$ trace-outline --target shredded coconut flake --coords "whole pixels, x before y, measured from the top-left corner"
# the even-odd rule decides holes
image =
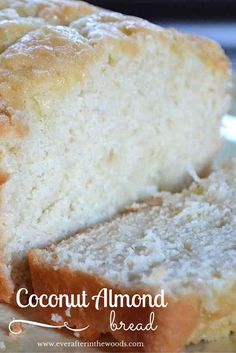
[[[192,178],[193,180],[194,181],[199,184],[201,181],[201,180],[197,174],[196,171],[191,163],[188,163],[187,167],[187,171]]]

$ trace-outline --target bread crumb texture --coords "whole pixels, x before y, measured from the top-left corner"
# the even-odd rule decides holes
[[[170,29],[165,30],[144,20],[100,9],[81,1],[11,0],[0,0],[0,176],[1,198],[0,207],[1,221],[0,258],[0,300],[13,301],[15,291],[20,287],[31,287],[27,259],[27,252],[33,248],[42,247],[76,233],[79,229],[110,218],[133,202],[143,200],[152,196],[160,189],[177,191],[191,183],[191,176],[204,175],[221,144],[219,129],[221,118],[227,110],[230,102],[231,72],[230,63],[220,47],[212,41],[182,34]]]
[[[150,206],[144,203],[134,205],[129,213],[80,234],[44,250],[33,250],[30,254],[30,263],[33,279],[33,285],[37,294],[48,293],[80,293],[83,289],[88,292],[89,298],[103,287],[108,287],[119,293],[150,293],[155,295],[161,288],[165,290],[167,300],[169,304],[167,308],[157,309],[157,319],[158,329],[156,333],[143,335],[112,332],[116,339],[144,340],[147,351],[166,352],[178,351],[184,345],[192,342],[197,343],[202,340],[211,341],[228,335],[236,330],[236,203],[236,159],[231,164],[212,173],[208,178],[200,180],[198,184],[194,183],[181,193],[172,194],[165,192],[157,194],[158,204],[162,199],[162,206]],[[71,324],[81,327],[91,324],[91,332],[80,332],[87,339],[95,339],[99,334],[109,332],[109,309],[103,309],[99,312],[88,309],[78,310],[71,308],[69,319],[65,314],[65,308],[61,308],[61,316],[68,319]],[[126,310],[117,308],[117,320],[146,320],[152,308]],[[46,321],[50,320],[49,313],[42,311]]]

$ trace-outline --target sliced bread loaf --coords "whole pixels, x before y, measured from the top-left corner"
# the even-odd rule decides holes
[[[124,330],[112,331],[110,325],[110,307],[106,308],[102,304],[98,312],[92,304],[87,308],[72,308],[69,314],[65,306],[41,310],[46,322],[53,323],[53,317],[57,314],[59,324],[67,321],[70,327],[90,327],[81,333],[83,338],[93,340],[103,333],[111,332],[116,339],[128,342],[144,342],[143,350],[153,352],[175,352],[181,350],[186,343],[197,343],[203,340],[214,340],[236,331],[236,172],[236,160],[231,165],[217,171],[208,178],[201,181],[179,194],[161,193],[148,204],[136,204],[127,214],[69,239],[45,250],[32,250],[29,257],[34,289],[37,295],[46,294],[78,294],[85,290],[88,295],[88,301],[104,287],[121,294],[127,293],[131,296],[135,293],[150,293],[153,297],[163,289],[169,306],[162,308],[152,308],[148,305],[144,308],[115,308],[117,325],[121,320],[128,326],[129,322],[147,324],[151,311],[155,313],[155,324],[159,326],[155,332],[126,331]]]
[[[219,126],[222,115],[226,112],[229,104],[230,64],[219,46],[208,40],[181,34],[173,30],[165,30],[140,19],[103,11],[81,2],[32,0],[6,1],[0,1],[0,47],[2,51],[0,58],[0,101],[1,207],[0,270],[0,300],[11,301],[16,288],[30,285],[26,256],[29,249],[44,246],[73,234],[80,228],[108,218],[134,201],[150,197],[160,188],[175,190],[189,182],[188,169],[192,166],[199,173],[203,172],[220,146]]]

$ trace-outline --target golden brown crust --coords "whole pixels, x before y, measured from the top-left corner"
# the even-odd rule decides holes
[[[225,56],[224,52],[220,46],[215,42],[209,39],[204,38],[193,35],[187,35],[181,34],[176,31],[172,29],[166,31],[173,37],[172,44],[172,50],[179,55],[183,57],[185,52],[190,53],[189,49],[196,54],[198,58],[202,61],[204,65],[208,66],[211,69],[216,72],[218,71],[226,75],[232,69],[231,64],[227,57]],[[164,41],[166,39],[164,35]]]
[[[128,342],[143,342],[144,346],[141,350],[137,348],[138,351],[151,352],[177,352],[181,350],[194,330],[198,323],[200,316],[200,301],[198,297],[193,295],[187,295],[179,299],[175,299],[169,295],[166,298],[168,305],[166,308],[157,309],[145,308],[116,308],[116,322],[124,321],[127,325],[132,322],[136,324],[141,323],[144,325],[148,323],[151,311],[155,312],[155,320],[154,325],[159,325],[156,331],[137,332],[127,331],[123,330],[112,332],[110,328],[110,308],[102,308],[98,311],[91,305],[85,309],[72,308],[70,313],[71,317],[66,316],[65,312],[66,307],[62,308],[46,309],[38,308],[45,322],[56,325],[52,318],[52,314],[58,314],[68,323],[70,327],[82,327],[91,326],[80,334],[86,340],[96,340],[102,334],[111,333],[116,340]],[[119,294],[126,293],[130,295],[148,293],[146,289],[141,289],[134,292],[130,290],[115,288],[100,278],[86,274],[77,272],[72,272],[66,268],[56,270],[45,264],[36,250],[29,253],[29,260],[34,290],[37,295],[46,294],[77,294],[85,290],[88,295],[88,299],[97,294],[103,288],[113,289],[113,293]]]
[[[12,110],[13,109],[7,108],[5,104],[1,104],[3,105],[0,105],[0,139],[9,138],[21,138],[25,137],[28,133],[28,128],[19,120],[14,119],[14,114]]]
[[[12,282],[6,272],[7,270],[5,264],[1,264],[0,262],[0,301],[8,303],[12,301],[12,296],[14,292],[14,287]],[[2,254],[1,253],[1,248],[0,251],[0,256],[2,261],[4,259]]]
[[[126,37],[130,37],[135,40],[137,36],[146,36],[151,35],[157,40],[165,42],[169,42],[172,50],[184,59],[184,56],[192,52],[202,60],[204,64],[208,66],[215,71],[219,71],[226,72],[231,69],[230,61],[227,59],[223,51],[217,43],[207,39],[196,36],[182,34],[173,29],[167,29],[165,30],[161,27],[148,22],[139,18],[128,16],[112,12],[102,11],[80,20],[72,23],[71,26],[77,28],[86,37],[91,40],[100,40],[110,36],[122,38]]]
[[[29,133],[30,118],[29,105],[34,107],[40,119],[53,119],[53,116],[42,114],[40,110],[44,105],[44,97],[41,92],[51,92],[57,97],[64,96],[73,85],[82,85],[88,74],[88,69],[102,57],[108,55],[108,48],[132,57],[142,52],[145,40],[161,41],[170,47],[173,52],[183,58],[189,54],[197,56],[203,63],[221,75],[223,81],[228,81],[230,65],[222,50],[216,44],[209,41],[182,35],[173,30],[164,30],[143,20],[101,10],[82,2],[70,1],[24,0],[15,1],[9,0],[0,0],[0,9],[6,9],[10,8],[15,11],[5,12],[4,16],[11,18],[8,23],[3,26],[3,33],[0,25],[0,35],[7,36],[7,31],[12,34],[15,27],[18,33],[7,43],[2,46],[3,52],[0,57],[0,139],[22,139]],[[36,22],[32,21],[34,28],[31,28],[30,19],[22,20],[22,16],[43,18],[49,25],[40,24],[38,30]],[[57,26],[70,24],[71,27]],[[27,22],[27,26],[20,24]],[[89,15],[86,19],[82,17]]]
[[[10,47],[3,52],[0,59],[0,101],[6,110],[10,110],[14,120],[18,120],[15,136],[22,136],[20,124],[23,115],[27,121],[26,102],[32,95],[32,101],[35,99],[33,93],[45,90],[64,95],[67,90],[72,86],[83,82],[86,77],[88,67],[94,63],[100,57],[105,54],[107,48],[112,46],[117,51],[133,56],[143,51],[143,43],[140,39],[145,40],[152,37],[154,41],[161,41],[166,43],[174,53],[182,58],[190,54],[196,55],[202,62],[213,70],[220,73],[226,81],[229,77],[230,65],[228,60],[217,44],[208,40],[187,36],[172,30],[166,30],[140,19],[106,11],[101,11],[84,3],[61,1],[34,1],[22,0],[17,2],[3,1],[0,7],[5,8],[10,7],[17,10],[19,15],[41,17],[49,23],[51,18],[56,17],[59,24],[67,24],[71,23],[71,27],[50,26],[27,19],[12,20],[4,24],[2,30],[2,37],[10,35],[9,43]],[[7,119],[3,117],[0,134],[6,136],[9,127],[10,133],[8,137],[12,137],[12,125],[6,124]],[[2,51],[8,45],[2,43]],[[79,19],[85,15],[90,15],[85,18]],[[37,106],[40,107],[40,102],[36,102]],[[42,27],[33,31],[36,27]]]
[[[3,171],[0,171],[0,187],[4,184],[10,179],[10,175],[7,173]]]
[[[23,0],[19,1],[9,0],[1,0],[0,5],[0,9],[6,9],[8,8],[15,9],[19,16],[24,17],[37,17],[45,19],[48,22],[57,25],[69,25],[73,21],[79,18],[95,13],[100,10],[98,8],[87,3],[82,1],[56,0]]]
[[[0,20],[0,53],[4,52],[8,47],[12,45],[29,32],[34,30],[46,23],[43,20],[39,19],[25,18],[21,18],[11,19],[7,21],[5,20],[1,21],[1,17]]]
[[[8,303],[12,301],[12,296],[14,292],[14,285],[11,280],[9,270],[6,263],[5,252],[6,239],[5,234],[5,230],[3,224],[1,224],[0,227],[0,302],[4,302]],[[2,170],[0,170],[0,204],[1,202],[2,194],[1,190],[4,185],[10,178],[9,174]]]

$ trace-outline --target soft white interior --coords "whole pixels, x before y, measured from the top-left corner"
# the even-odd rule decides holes
[[[12,176],[2,189],[1,205],[7,244],[6,253],[8,263],[22,261],[29,249],[43,246],[74,233],[80,228],[108,218],[133,201],[146,198],[153,194],[160,188],[173,190],[182,186],[187,181],[188,169],[192,166],[198,171],[207,164],[219,146],[219,122],[227,104],[221,101],[225,93],[225,86],[219,73],[212,71],[194,54],[189,53],[185,56],[171,51],[168,42],[159,42],[149,38],[141,43],[142,53],[134,58],[119,52],[118,48],[108,47],[103,56],[89,68],[89,75],[82,89],[80,83],[67,91],[63,98],[52,92],[32,90],[32,95],[25,104],[29,115],[30,135],[23,141],[18,142],[12,140],[1,145],[0,149],[4,156],[3,168]],[[27,274],[23,267],[21,272],[17,271],[15,281],[20,283]]]
[[[137,205],[137,211],[116,219],[90,231],[71,238],[53,247],[49,250],[42,250],[40,253],[46,263],[50,263],[55,269],[67,267],[73,271],[80,271],[98,276],[110,282],[114,286],[120,288],[164,288],[167,292],[177,295],[185,294],[189,291],[203,293],[208,311],[214,311],[214,295],[224,293],[232,287],[235,291],[236,281],[235,275],[236,265],[236,202],[236,159],[234,167],[226,172],[221,170],[213,174],[207,179],[202,179],[199,185],[193,184],[190,190],[178,194],[161,193],[157,195],[163,199],[163,206],[148,208],[144,205]],[[232,298],[235,298],[234,292],[232,289]],[[223,300],[228,301],[227,296]]]

